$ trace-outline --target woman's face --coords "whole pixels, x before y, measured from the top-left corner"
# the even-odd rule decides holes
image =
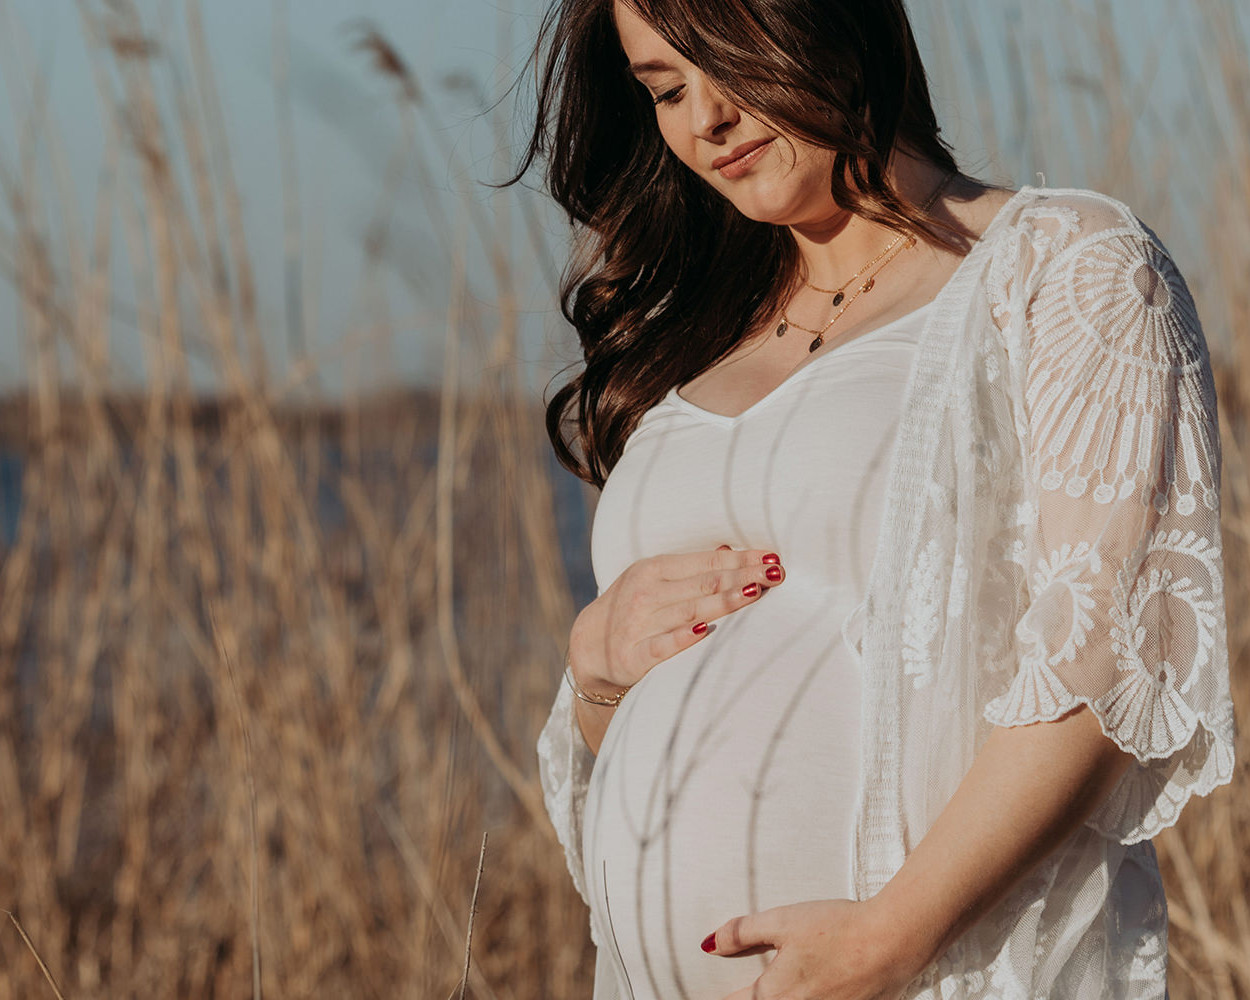
[[[625,2],[615,0],[615,18],[621,43],[633,74],[655,101],[657,125],[667,145],[684,164],[723,195],[744,215],[759,222],[804,227],[836,224],[847,214],[835,204],[829,189],[835,153],[782,133],[729,101],[703,72],[683,57]]]

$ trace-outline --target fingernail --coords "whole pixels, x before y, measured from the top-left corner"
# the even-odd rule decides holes
[[[774,553],[769,553],[762,557],[762,562],[766,564],[776,565],[780,565],[780,557]]]
[[[692,626],[692,630],[695,635],[701,635],[708,631],[708,624],[705,622],[700,622]]]
[[[773,582],[780,581],[782,574],[782,572],[779,566],[771,565],[765,572],[766,577],[769,581]]]
[[[716,949],[715,931],[706,937],[701,943],[701,949],[707,953],[713,953]]]
[[[718,550],[730,550],[731,546],[727,544],[722,544],[718,546]]]
[[[742,590],[742,595],[749,598],[757,596],[759,592],[759,585],[753,582],[744,586]]]

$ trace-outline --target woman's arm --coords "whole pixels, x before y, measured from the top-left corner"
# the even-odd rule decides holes
[[[1031,869],[1074,832],[1107,796],[1133,759],[1105,736],[1094,713],[1084,706],[1056,721],[993,730],[949,803],[894,877],[870,903],[883,925],[903,930],[896,942],[906,950],[899,958],[917,972],[939,957],[956,938],[984,915]]]
[[[894,997],[999,900],[1029,870],[1076,830],[1114,786],[1132,759],[1104,735],[1094,714],[1084,706],[1056,721],[994,730],[943,812],[894,877],[875,897],[861,904],[839,899],[779,907],[734,918],[715,931],[715,955],[732,955],[766,946],[779,951],[757,983],[725,1000],[784,995],[790,1000],[862,1000]]]

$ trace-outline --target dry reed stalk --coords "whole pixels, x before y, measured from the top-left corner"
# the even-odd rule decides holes
[[[80,2],[107,141],[92,233],[50,203],[68,197],[63,165],[48,186],[36,154],[59,143],[54,126],[26,129],[16,171],[0,160],[0,179],[32,375],[29,393],[0,411],[0,439],[23,455],[23,501],[14,539],[0,550],[0,885],[73,995],[199,996],[274,993],[290,996],[586,996],[593,966],[584,908],[572,889],[536,787],[533,742],[559,681],[558,655],[572,615],[539,412],[520,387],[516,283],[508,214],[495,221],[463,188],[454,216],[435,193],[436,163],[466,177],[414,68],[375,27],[355,33],[382,73],[398,84],[396,145],[372,153],[388,163],[374,220],[388,218],[411,170],[441,244],[464,265],[471,240],[483,256],[500,316],[487,323],[472,309],[461,270],[446,331],[444,396],[415,393],[353,397],[338,405],[301,394],[321,365],[389,342],[400,324],[376,274],[394,252],[385,225],[372,226],[358,324],[281,382],[264,368],[257,289],[221,104],[198,3],[187,3],[185,40],[152,26],[130,0],[99,6]],[[1158,848],[1173,901],[1172,997],[1249,996],[1247,726],[1242,726],[1236,787],[1194,804]],[[1213,282],[1195,290],[1219,359],[1230,636],[1238,711],[1250,702],[1250,622],[1234,612],[1250,601],[1249,308],[1243,287],[1250,221],[1225,206],[1214,234]],[[1107,105],[1063,104],[1036,46],[1015,79],[1028,120],[1004,122],[989,101],[977,104],[991,149],[1016,142],[1048,153],[1052,185],[1083,171],[1134,204],[1161,205],[1157,177],[1111,170],[1142,136],[1133,125],[1144,91],[1117,95],[1123,52],[1094,69]],[[1247,65],[1230,0],[1203,0],[1219,71],[1201,79],[1212,104],[1243,92]],[[313,271],[290,211],[284,212],[287,338],[300,341]],[[111,329],[122,316],[142,330],[151,381],[138,397],[118,389]],[[1109,115],[1114,141],[1087,164],[1022,132],[1071,119],[1090,137]],[[1220,171],[1215,188],[1250,201],[1250,146],[1242,136],[1187,166]],[[989,34],[964,9],[943,61],[987,80]],[[0,995],[40,995],[49,981],[26,963],[0,962]],[[17,29],[0,32],[0,73],[33,80]],[[221,389],[205,401],[189,390],[188,358],[208,358]],[[447,901],[473,884],[462,968],[458,924]],[[469,831],[495,830],[492,872],[467,849]],[[135,289],[123,295],[114,246],[114,216]],[[534,213],[519,212],[531,245],[546,246]],[[282,153],[284,192],[294,195],[298,163]],[[1095,13],[1086,33],[1119,45]],[[1165,238],[1178,219],[1157,217]]]
[[[380,808],[379,812],[386,824],[388,832],[400,850],[409,871],[417,883],[422,895],[438,921],[442,932],[449,947],[458,946],[458,929],[447,903],[437,889],[435,880],[419,851],[393,811],[388,808]],[[458,989],[472,980],[475,991],[487,998],[496,998],[496,994],[478,970],[469,970],[467,962]],[[473,902],[471,906],[467,950],[471,945],[471,932],[473,912],[476,905],[478,878],[475,882]],[[485,837],[484,833],[482,852],[484,858]],[[481,858],[479,864],[479,877],[481,869]]]
[[[465,992],[469,978],[472,949],[473,925],[476,912],[478,895],[480,887],[488,835],[484,832],[480,851],[477,871],[470,906],[466,936],[465,951],[464,971],[459,984],[458,1000],[464,1000]]]
[[[257,840],[257,800],[252,755],[250,731],[236,677],[232,649],[236,644],[224,634],[211,602],[207,609],[212,636],[221,662],[225,667],[232,695],[243,748],[245,776],[248,792],[250,850],[249,854],[250,892],[250,930],[252,961],[252,996],[256,1000],[262,996],[261,979],[259,866],[259,850]]]
[[[14,913],[7,910],[0,910],[7,916],[17,931],[30,954],[34,957],[46,981],[51,988],[58,1000],[65,1000],[53,976]]]

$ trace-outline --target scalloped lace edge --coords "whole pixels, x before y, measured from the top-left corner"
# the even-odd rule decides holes
[[[982,716],[990,723],[1008,728],[1056,720],[1082,705],[1087,706],[1095,716],[1103,733],[1122,751],[1133,756],[1134,762],[1116,787],[1085,823],[1100,834],[1128,846],[1150,839],[1176,823],[1185,806],[1195,795],[1206,796],[1222,785],[1230,783],[1233,776],[1234,745],[1232,740],[1218,731],[1208,713],[1196,712],[1193,725],[1163,753],[1143,755],[1108,726],[1094,699],[1064,691],[1066,698],[1055,710],[1009,720],[994,707],[1007,699],[1010,689],[986,705]],[[1200,727],[1210,736],[1210,747],[1194,780],[1184,784],[1168,779],[1154,799],[1155,805],[1129,830],[1103,819],[1109,806],[1128,797],[1128,786],[1149,781],[1149,766],[1171,759],[1192,745]],[[1156,804],[1162,797],[1175,804],[1170,816],[1161,814]]]

